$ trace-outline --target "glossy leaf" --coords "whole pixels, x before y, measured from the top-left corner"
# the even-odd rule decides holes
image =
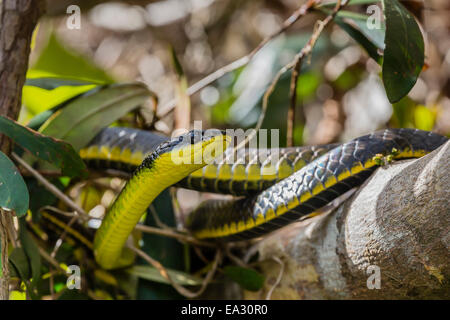
[[[23,179],[15,165],[4,153],[0,152],[0,207],[15,211],[16,215],[20,217],[26,214],[29,204],[29,192]]]
[[[41,51],[37,60],[34,64],[27,72],[27,80],[23,88],[22,99],[23,103],[33,116],[34,115],[49,109],[67,100],[92,89],[98,84],[106,84],[115,82],[105,71],[92,63],[86,58],[81,55],[72,53],[63,46],[54,34],[49,36],[47,44]],[[55,79],[66,79],[64,83]],[[53,87],[53,90],[46,90]]]
[[[64,47],[56,36],[53,34],[50,36],[47,44],[40,54],[36,62],[29,71],[26,78],[35,78],[37,75],[42,76],[46,74],[62,78],[78,79],[104,83],[112,83],[114,80],[103,70],[92,63],[86,58],[79,54],[75,54]]]
[[[0,116],[0,132],[8,136],[23,148],[27,150],[37,157],[47,161],[61,169],[63,174],[69,176],[82,176],[87,174],[86,166],[74,149],[68,143],[45,136],[35,131],[20,125],[14,121],[4,117]]]
[[[41,127],[40,131],[44,134],[64,140],[70,143],[77,151],[84,146],[102,129],[129,112],[135,109],[148,99],[153,98],[156,100],[155,96],[143,85],[138,83],[130,84],[112,85],[90,95],[81,97],[74,100],[53,116]]]
[[[235,266],[226,266],[224,269],[224,274],[236,282],[243,288],[250,291],[257,291],[261,289],[264,284],[265,280],[264,276],[258,272],[252,269]]]
[[[378,62],[381,60],[381,56],[378,53],[378,49],[376,45],[366,37],[364,33],[363,33],[357,28],[350,23],[349,24],[346,20],[339,17],[335,17],[335,21],[341,28],[365,49],[369,56],[373,59]]]
[[[92,83],[92,81],[87,81],[75,79],[71,79],[52,77],[44,77],[40,78],[27,78],[24,85],[28,86],[32,86],[47,90],[52,90],[62,86],[82,86],[99,84],[101,83]]]
[[[10,276],[22,278],[20,279],[25,280],[26,280],[30,278],[31,274],[31,269],[29,261],[26,255],[25,250],[21,247],[16,247],[18,248],[14,248],[9,257],[10,266],[14,267],[9,269],[13,272]]]
[[[34,240],[31,236],[26,227],[25,217],[20,219],[20,237],[21,243],[25,253],[29,260],[31,269],[32,286],[33,288],[37,287],[40,281],[41,277],[41,258],[38,247]]]
[[[59,110],[63,108],[76,99],[83,96],[87,96],[96,92],[97,92],[103,88],[103,86],[96,86],[91,89],[85,92],[83,92],[75,96],[70,98],[51,108],[42,112],[41,112],[35,116],[27,123],[27,127],[28,127],[34,130],[38,130],[51,116]]]
[[[22,93],[22,100],[28,112],[33,116],[43,112],[61,104],[63,104],[67,101],[93,89],[97,87],[97,85],[71,86],[61,86],[56,88],[52,90],[48,90],[44,89],[34,86],[30,86],[24,85]]]
[[[386,27],[383,21],[380,21],[379,28],[375,26],[370,26],[369,18],[367,15],[346,11],[340,11],[336,16],[342,19],[346,19],[354,23],[363,34],[374,44],[380,49],[384,49],[384,42]],[[381,13],[380,16],[381,19]]]
[[[412,15],[396,0],[383,0],[385,16],[386,16],[386,28],[385,47],[382,71],[384,84],[388,98],[391,103],[397,102],[409,92],[415,84],[424,64],[424,41],[420,29]]]
[[[149,280],[161,283],[170,284],[168,280],[162,276],[156,268],[149,266],[137,265],[127,269],[126,270],[127,273],[134,275],[143,279]],[[167,271],[171,277],[173,281],[181,285],[190,286],[194,286],[201,285],[202,279],[199,278],[186,273],[166,268]]]

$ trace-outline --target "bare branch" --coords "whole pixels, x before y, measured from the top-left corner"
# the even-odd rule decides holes
[[[226,74],[248,64],[258,51],[263,48],[266,44],[279,35],[284,32],[302,17],[314,6],[320,4],[321,0],[309,0],[299,8],[287,19],[283,23],[280,29],[267,37],[247,55],[239,59],[234,61],[203,78],[189,87],[185,93],[190,96],[217,80]],[[160,119],[168,113],[175,107],[176,99],[173,99],[166,104],[158,108],[157,115]]]
[[[73,209],[78,213],[85,215],[87,215],[87,213],[72,200],[51,183],[38,172],[16,154],[12,152],[12,158],[15,160],[21,165],[37,179],[46,189],[52,193],[67,205]]]
[[[211,247],[213,248],[217,246],[213,243],[211,243],[199,240],[190,236],[186,235],[173,231],[169,229],[163,229],[144,225],[140,224],[136,224],[135,230],[137,230],[148,233],[174,238],[180,241],[190,243],[194,245],[210,247]]]
[[[293,68],[299,69],[301,61],[304,57],[310,54],[323,30],[333,18],[338,11],[348,3],[348,0],[343,3],[342,4],[339,0],[336,6],[332,13],[327,16],[323,21],[319,21],[316,25],[315,29],[307,43],[301,50],[300,52],[296,54],[293,60],[281,68],[275,76],[268,88],[264,94],[263,99],[261,112],[256,125],[253,132],[247,136],[240,144],[235,147],[235,151],[236,150],[245,146],[256,134],[261,127],[265,117],[268,105],[268,101],[270,96],[273,92],[279,80],[284,73]],[[294,92],[297,88],[293,88]],[[298,78],[298,72],[297,75]]]
[[[279,258],[275,256],[271,258],[273,260],[279,264],[280,264],[280,271],[278,276],[273,286],[271,287],[266,296],[266,300],[270,300],[273,292],[277,286],[278,286],[281,281],[282,277],[284,273],[285,266],[282,260]]]
[[[182,295],[188,298],[195,298],[201,295],[204,291],[212,279],[217,269],[222,257],[220,250],[217,250],[213,264],[211,268],[204,279],[200,288],[197,292],[192,292],[189,290],[178,284],[171,279],[170,275],[163,265],[159,262],[151,257],[141,250],[135,247],[131,246],[126,246],[129,248],[141,257],[158,270],[163,277],[168,280],[173,287],[178,292]]]
[[[315,44],[321,33],[327,24],[332,20],[339,10],[347,4],[348,0],[341,4],[341,0],[338,0],[335,7],[331,14],[326,17],[324,21],[318,21],[315,26],[315,29],[310,39],[305,47],[301,51],[294,59],[294,65],[291,77],[290,90],[291,103],[288,111],[287,134],[287,146],[290,147],[293,145],[293,133],[295,122],[296,115],[295,115],[297,95],[297,84],[302,64],[304,57],[310,54]]]

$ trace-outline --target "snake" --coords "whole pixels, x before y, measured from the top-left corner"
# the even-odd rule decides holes
[[[129,263],[123,249],[128,237],[146,209],[160,192],[172,185],[193,190],[235,195],[232,199],[206,201],[191,212],[186,221],[186,228],[195,238],[207,241],[239,241],[261,237],[288,224],[311,215],[351,189],[361,185],[378,167],[394,160],[423,157],[446,142],[448,138],[432,132],[406,128],[380,130],[341,144],[279,148],[258,149],[246,148],[236,150],[228,146],[233,138],[220,131],[213,135],[204,136],[202,131],[194,130],[178,137],[172,138],[139,129],[111,127],[102,130],[87,146],[80,150],[80,155],[90,168],[103,170],[112,169],[123,171],[132,175],[109,209],[94,238],[94,253],[97,263],[106,270],[121,267]],[[210,154],[209,160],[191,161],[203,152]],[[174,155],[180,155],[187,161],[173,161]]]

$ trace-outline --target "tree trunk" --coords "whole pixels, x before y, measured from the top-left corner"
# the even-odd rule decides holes
[[[282,267],[272,259],[277,256],[284,264],[284,272],[278,285],[271,295],[272,299],[431,299],[450,299],[450,170],[450,141],[442,147],[421,159],[398,162],[379,169],[351,198],[329,214],[291,225],[282,231],[274,233],[258,245],[262,269],[267,278],[265,288],[257,294],[246,293],[246,298],[264,298],[275,283]]]
[[[21,104],[21,95],[27,68],[32,34],[38,19],[42,13],[43,4],[39,1],[27,0],[1,0],[0,3],[0,115],[6,116],[12,119],[17,119]],[[9,140],[4,136],[0,135],[0,150],[9,154],[10,145]]]
[[[21,105],[21,99],[22,89],[25,79],[30,49],[30,45],[33,31],[39,18],[43,12],[43,2],[36,0],[0,0],[0,115],[16,120],[18,117]],[[9,224],[12,224],[12,216],[5,216],[5,211],[0,210],[1,217],[0,230],[2,237],[1,255],[3,276],[0,282],[0,299],[8,299],[8,254],[7,237]],[[0,151],[8,155],[11,150],[11,141],[5,136],[0,133]]]

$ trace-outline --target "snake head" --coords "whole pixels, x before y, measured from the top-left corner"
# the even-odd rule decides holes
[[[225,150],[233,139],[220,130],[213,129],[207,130],[193,130],[164,142],[157,147],[154,152],[145,159],[141,166],[148,168],[155,167],[155,163],[163,163],[157,167],[163,167],[167,170],[173,169],[179,171],[181,168],[184,171],[190,171],[186,175],[212,162],[223,154]]]

